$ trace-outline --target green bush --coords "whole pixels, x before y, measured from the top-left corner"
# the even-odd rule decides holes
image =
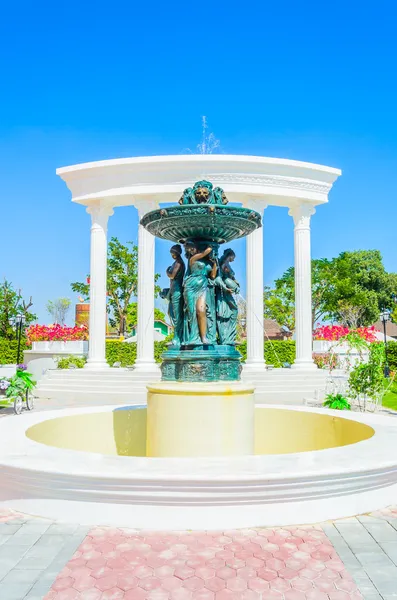
[[[389,366],[392,371],[397,371],[397,341],[392,341],[394,342],[388,342],[387,346],[388,352],[388,358]]]
[[[57,368],[60,369],[69,369],[71,365],[74,365],[74,367],[79,368],[83,368],[87,360],[85,356],[81,356],[71,355],[66,357],[57,359]]]
[[[272,365],[275,367],[281,367],[286,363],[292,364],[295,359],[295,342],[287,340],[277,340],[273,341],[265,341],[264,348],[264,355],[265,361],[268,365]],[[247,342],[245,341],[238,345],[237,344],[237,349],[242,355],[242,360],[245,361],[247,356]]]
[[[275,367],[281,367],[286,363],[292,364],[295,359],[295,341],[286,341],[278,340],[273,342],[266,341],[264,354],[266,363]],[[107,361],[110,366],[119,361],[122,367],[131,366],[135,363],[136,357],[136,343],[128,343],[117,340],[106,340],[106,357]],[[0,364],[15,364],[17,357],[17,341],[11,341],[4,339],[0,339]],[[154,343],[154,354],[156,362],[161,362],[161,354],[167,350],[168,339]],[[72,361],[77,357],[71,356],[58,360],[58,368],[69,368],[70,361],[78,367],[81,367]],[[244,361],[246,358],[246,341],[236,347],[242,355]],[[21,353],[27,349],[26,341],[22,339],[21,346]],[[390,346],[395,345],[396,366],[397,364],[397,342],[392,342]]]
[[[277,340],[273,341],[265,341],[265,350],[264,352],[266,364],[271,365],[277,368],[282,366],[287,363],[289,364],[293,364],[295,360],[295,341],[287,340]]]
[[[278,340],[273,342],[265,341],[265,357],[266,363],[275,367],[281,367],[286,363],[292,364],[295,359],[295,341],[288,341]],[[133,365],[136,359],[136,343],[127,343],[116,340],[108,340],[106,344],[106,355],[107,361],[111,366],[116,362],[120,362],[122,367]],[[168,339],[163,341],[154,343],[154,354],[156,362],[161,362],[161,354],[167,350]],[[237,346],[237,349],[242,355],[244,361],[246,358],[246,341]]]
[[[124,342],[117,340],[106,340],[106,360],[111,367],[115,362],[120,362],[122,367],[132,366],[135,362],[136,358],[136,343],[130,343]]]
[[[17,352],[18,344],[17,340],[9,340],[4,338],[0,338],[0,365],[11,364],[15,364],[17,361]],[[22,337],[21,341],[20,360],[23,361],[23,351],[29,348],[26,343],[26,339]]]

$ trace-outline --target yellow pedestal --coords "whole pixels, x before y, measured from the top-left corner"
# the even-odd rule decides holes
[[[254,387],[239,382],[233,383],[188,383],[160,382],[148,386],[147,415],[147,457],[186,457],[247,455],[254,454]]]

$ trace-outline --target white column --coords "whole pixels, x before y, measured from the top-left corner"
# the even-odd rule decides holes
[[[134,203],[138,211],[139,224],[138,225],[138,283],[137,306],[137,357],[134,372],[151,373],[159,373],[159,368],[154,359],[154,277],[155,255],[155,237],[146,230],[140,223],[141,218],[148,212],[157,208],[157,203],[150,201],[143,201]]]
[[[99,370],[108,368],[108,364],[106,360],[106,323],[107,319],[106,308],[107,266],[107,227],[108,219],[113,213],[113,208],[99,205],[86,208],[91,217],[91,238],[90,261],[90,303],[89,326],[89,353],[87,362],[85,368],[92,370]]]
[[[313,370],[317,368],[312,357],[312,309],[311,286],[311,252],[310,219],[315,212],[313,205],[307,203],[303,203],[290,209],[289,214],[294,218],[294,249],[295,283],[295,327],[296,349],[296,359],[292,368],[304,370]]]
[[[263,295],[264,291],[263,270],[263,227],[260,227],[246,237],[246,324],[247,346],[247,355],[246,362],[244,366],[244,372],[248,374],[256,372],[260,373],[265,371],[264,348],[264,310]],[[245,207],[258,211],[263,217],[263,212],[267,205],[265,202],[258,200],[250,200]]]

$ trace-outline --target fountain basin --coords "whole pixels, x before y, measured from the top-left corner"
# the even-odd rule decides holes
[[[397,459],[390,450],[397,441],[397,422],[394,418],[370,414],[341,414],[333,411],[258,405],[255,414],[256,440],[255,455],[184,458],[148,458],[143,455],[145,446],[145,407],[137,406],[101,407],[52,411],[0,419],[0,465],[2,476],[0,504],[27,513],[63,521],[154,529],[214,529],[311,523],[369,512],[391,504],[397,492]]]
[[[259,213],[250,209],[232,206],[222,206],[210,204],[198,204],[200,205],[174,206],[149,212],[141,219],[141,223],[152,235],[177,243],[184,243],[188,240],[195,239],[222,244],[247,235],[261,226],[261,217]]]

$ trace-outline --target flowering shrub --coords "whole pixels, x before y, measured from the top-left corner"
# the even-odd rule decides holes
[[[338,341],[346,337],[350,334],[355,334],[359,337],[367,342],[373,342],[377,341],[375,334],[375,326],[367,327],[361,327],[354,330],[340,325],[326,325],[324,326],[318,326],[315,330],[313,336],[314,340]]]
[[[88,328],[85,326],[79,326],[69,327],[56,324],[51,326],[39,325],[31,325],[26,332],[28,342],[45,341],[69,341],[88,340]]]
[[[336,354],[332,353],[313,353],[313,359],[318,368],[325,369],[330,371],[338,367],[338,358]]]

